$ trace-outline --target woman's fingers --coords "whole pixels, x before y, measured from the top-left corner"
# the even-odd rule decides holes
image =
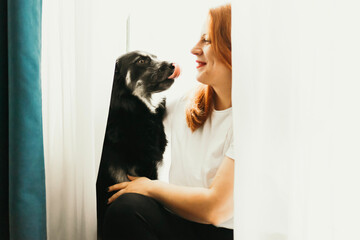
[[[108,192],[119,191],[114,194],[108,199],[108,204],[110,204],[112,202],[125,192],[125,190],[131,182],[123,182],[121,183],[120,183],[113,185],[109,187],[108,188]],[[128,175],[128,179],[131,181],[135,180],[136,179],[140,177],[136,177]]]
[[[127,175],[128,179],[132,181],[138,178],[140,177],[130,176],[132,175]]]
[[[112,203],[114,201],[120,196],[124,193],[124,189],[122,189],[120,190],[116,193],[111,196],[108,200],[108,204]]]
[[[129,183],[130,182],[124,182],[120,183],[113,185],[109,187],[108,188],[108,192],[110,192],[123,189],[124,188],[126,188]]]
[[[109,187],[108,188],[108,192],[110,192],[118,190],[125,188],[126,188],[129,183],[130,182],[124,182],[120,183],[113,185]],[[136,177],[128,175],[127,176],[130,181],[136,180],[135,179],[139,178],[140,177]]]

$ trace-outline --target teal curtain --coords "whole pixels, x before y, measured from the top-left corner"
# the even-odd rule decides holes
[[[1,56],[0,63],[0,135],[0,212],[1,221],[0,226],[0,239],[46,239],[46,203],[44,162],[42,128],[41,93],[40,71],[41,51],[41,24],[42,4],[41,0],[0,0],[0,51]]]

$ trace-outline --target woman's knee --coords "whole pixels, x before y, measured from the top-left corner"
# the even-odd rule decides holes
[[[132,193],[128,193],[122,195],[113,202],[108,208],[105,215],[104,224],[104,231],[105,239],[112,239],[120,234],[126,239],[126,237],[133,237],[136,235],[142,236],[145,235],[149,235],[148,226],[144,226],[144,220],[142,217],[142,212],[146,210],[143,210],[150,207],[149,202],[151,205],[151,198],[138,194]],[[146,239],[151,239],[147,237]]]
[[[127,193],[118,197],[114,202],[109,205],[105,215],[105,222],[109,221],[114,222],[114,221],[119,222],[124,221],[128,222],[135,216],[138,211],[139,206],[142,206],[147,203],[144,202],[144,196],[139,194],[133,193]]]

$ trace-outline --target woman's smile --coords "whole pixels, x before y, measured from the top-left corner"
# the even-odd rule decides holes
[[[206,62],[202,62],[202,61],[197,60],[195,61],[199,64],[195,67],[198,69],[206,65]]]

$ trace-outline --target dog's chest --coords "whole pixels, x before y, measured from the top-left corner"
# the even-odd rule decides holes
[[[137,93],[137,91],[136,90],[133,94],[139,98],[147,107],[150,111],[150,112],[154,114],[156,113],[156,109],[160,107],[164,102],[165,98],[163,94],[152,94],[151,98],[146,98],[142,96],[143,95]]]

